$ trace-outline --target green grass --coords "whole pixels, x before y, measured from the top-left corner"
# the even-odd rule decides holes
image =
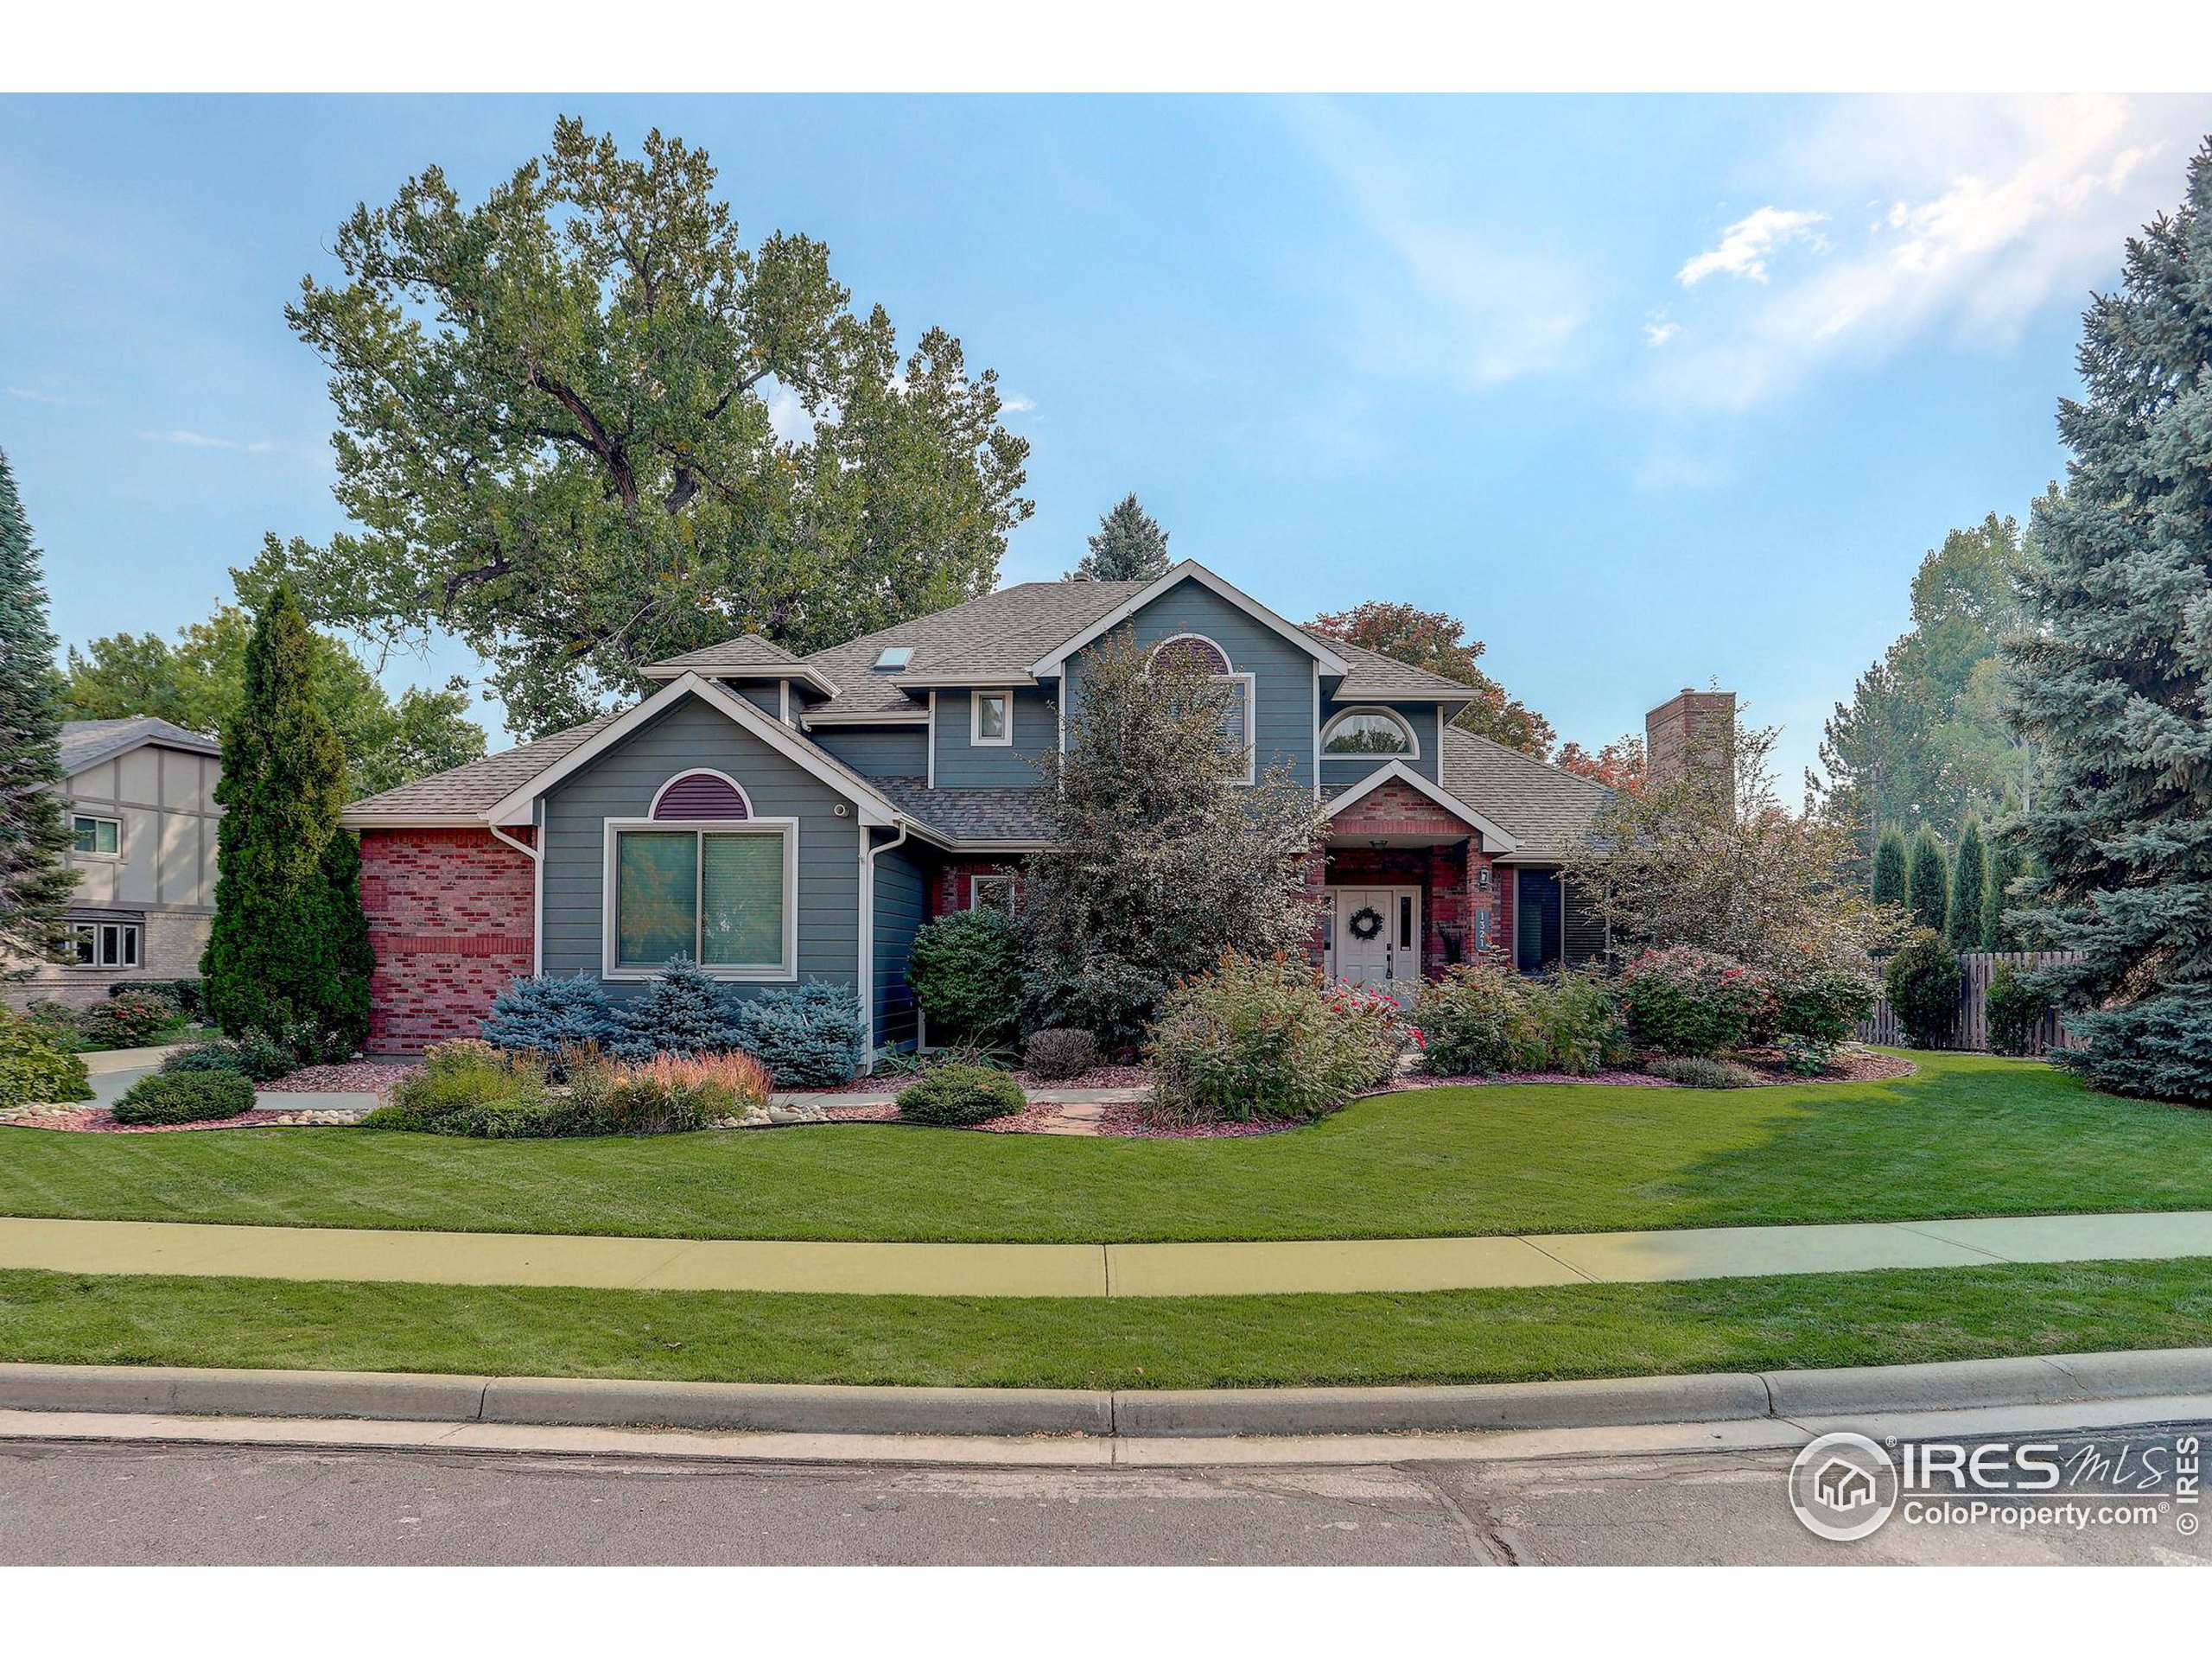
[[[345,1226],[735,1237],[1056,1242],[1433,1236],[2052,1212],[2212,1208],[2212,1111],[2103,1096],[2040,1065],[1974,1056],[1927,1055],[1917,1076],[1890,1082],[1714,1091],[1567,1085],[1439,1090],[1367,1100],[1323,1122],[1274,1136],[1192,1141],[1012,1136],[872,1125],[601,1141],[494,1141],[325,1128],[107,1137],[0,1128],[0,1214]]]
[[[1877,1363],[2212,1343],[2212,1260],[1882,1272],[1727,1281],[1424,1294],[1115,1300],[949,1299],[472,1287],[0,1272],[0,1358],[13,1361],[587,1376],[721,1381],[1119,1388],[1466,1382]]]

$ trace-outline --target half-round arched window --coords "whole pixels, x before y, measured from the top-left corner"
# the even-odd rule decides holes
[[[1357,708],[1339,714],[1325,727],[1322,747],[1325,754],[1346,756],[1389,755],[1418,758],[1418,744],[1410,725],[1391,710],[1380,708]]]
[[[695,769],[671,779],[660,788],[652,803],[650,817],[656,821],[748,820],[753,816],[749,799],[742,787],[721,772]]]
[[[1195,673],[1222,675],[1232,672],[1232,664],[1225,652],[1211,639],[1200,634],[1181,633],[1162,640],[1154,649],[1148,660],[1153,665],[1166,661]]]

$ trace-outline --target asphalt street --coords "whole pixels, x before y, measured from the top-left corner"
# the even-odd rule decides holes
[[[1784,1500],[1787,1452],[1313,1466],[1046,1469],[866,1465],[812,1465],[380,1451],[313,1452],[249,1446],[20,1441],[0,1444],[0,1564],[1376,1564],[2080,1562],[2212,1565],[2212,1547],[2171,1524],[2087,1529],[1909,1527],[1896,1521],[1858,1544],[1827,1543],[1801,1529]],[[2105,1450],[2154,1438],[2148,1431],[2096,1436]]]

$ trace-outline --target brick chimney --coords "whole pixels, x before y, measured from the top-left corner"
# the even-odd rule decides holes
[[[1717,690],[1700,692],[1686,686],[1672,699],[1649,712],[1646,718],[1646,746],[1650,787],[1663,790],[1699,772],[1711,775],[1716,785],[1725,784],[1732,797],[1733,751],[1737,700],[1734,692]]]

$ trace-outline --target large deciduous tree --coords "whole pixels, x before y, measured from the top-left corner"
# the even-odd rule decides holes
[[[1560,747],[1554,763],[1567,771],[1619,791],[1639,793],[1649,783],[1649,761],[1643,736],[1630,733],[1610,741],[1593,753],[1572,741]]]
[[[1486,644],[1467,639],[1465,624],[1446,613],[1422,611],[1408,603],[1368,601],[1348,611],[1324,613],[1306,625],[1312,632],[1351,643],[1472,687],[1473,701],[1454,718],[1453,724],[1539,759],[1548,757],[1555,734],[1548,720],[1511,696],[1478,665]]]
[[[1108,581],[1151,581],[1166,573],[1171,564],[1168,550],[1169,535],[1145,511],[1133,492],[1101,517],[1099,531],[1088,538],[1088,551],[1069,578]]]
[[[2025,587],[2033,626],[2007,647],[2007,683],[2018,728],[2040,748],[2044,777],[2021,828],[2039,891],[2012,918],[2035,943],[2083,954],[2081,960],[2044,967],[2037,982],[2062,1001],[2080,1046],[2053,1054],[2102,1088],[2160,1097],[2212,1100],[2212,139],[2190,162],[2184,204],[2128,241],[2120,289],[2092,303],[2078,357],[2085,395],[2060,403],[2059,433],[2072,453],[2065,491],[2038,502]]]
[[[358,855],[338,821],[346,799],[343,749],[315,696],[313,633],[287,588],[278,586],[258,617],[245,656],[243,696],[223,735],[216,912],[202,963],[207,1012],[229,1034],[266,1031],[294,1041],[330,1034],[350,1046],[366,1034],[368,954],[359,890]]]
[[[359,207],[335,236],[343,283],[306,282],[288,320],[332,369],[339,499],[356,527],[321,546],[270,548],[251,572],[250,601],[289,573],[317,618],[378,638],[448,628],[488,659],[512,727],[535,735],[588,716],[607,696],[638,690],[643,664],[748,631],[809,651],[989,590],[1009,530],[1032,511],[1021,492],[1027,443],[1003,428],[995,373],[969,374],[958,340],[933,328],[904,353],[882,308],[855,315],[820,242],[781,231],[747,246],[703,152],[652,131],[636,160],[563,118],[550,149],[469,207],[435,166],[405,183],[388,207]]]
[[[39,558],[6,455],[0,451],[0,957],[51,957],[62,947],[64,915],[77,880],[62,859],[71,838],[60,799],[59,716],[51,681],[54,645]]]

